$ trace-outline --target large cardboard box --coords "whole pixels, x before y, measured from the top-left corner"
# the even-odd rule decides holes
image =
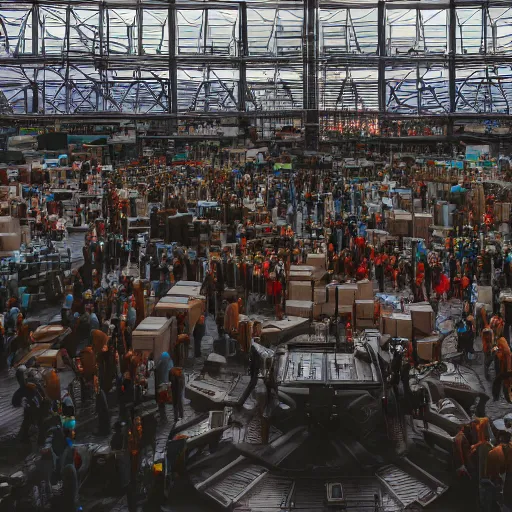
[[[321,304],[321,310],[323,315],[332,316],[334,316],[335,312],[335,304],[332,302],[326,302],[328,303]]]
[[[0,233],[0,251],[15,251],[20,249],[21,241],[21,233]]]
[[[374,300],[373,286],[373,282],[367,279],[357,282],[356,300]]]
[[[290,316],[295,316],[305,318],[310,318],[311,314],[312,314],[313,310],[314,303],[310,301],[306,301],[288,300],[286,303],[286,314]]]
[[[321,311],[323,315],[334,316],[335,314],[335,302],[328,302],[321,305]],[[353,309],[354,309],[352,305],[342,305],[338,304],[338,315],[340,316],[344,314],[350,314],[353,318]]]
[[[326,270],[326,255],[324,254],[309,254],[308,253],[306,262],[308,266],[316,267],[315,268],[315,269],[319,269]]]
[[[412,319],[413,331],[415,336],[422,336],[420,335],[428,336],[431,334],[434,328],[434,312],[430,304],[413,304],[409,307]]]
[[[411,315],[399,313],[395,313],[391,316],[396,320],[396,327],[397,337],[402,338],[406,338],[410,340],[412,339],[413,331],[413,327]]]
[[[312,295],[312,286],[310,281],[291,281],[289,284],[289,294],[288,296],[289,300],[307,301],[311,301]]]
[[[356,319],[356,327],[358,330],[369,329],[373,329],[375,325],[373,319],[358,319],[360,318]]]
[[[0,216],[0,233],[12,233],[19,234],[21,233],[20,224],[20,219],[10,216]]]
[[[290,281],[301,281],[312,280],[313,276],[314,267],[303,265],[292,265],[289,272],[288,279]]]
[[[373,320],[374,316],[374,300],[355,300],[356,318],[359,319]]]
[[[326,287],[324,286],[316,286],[314,290],[314,300],[315,304],[323,304],[327,302],[327,296]]]
[[[415,214],[413,226],[413,236],[416,238],[420,238],[425,240],[428,245],[430,238],[430,227],[433,223],[433,218],[431,214],[423,213]]]
[[[436,345],[439,341],[439,336],[430,336],[416,340],[418,357],[422,360],[429,361],[433,361],[435,357],[436,349]]]
[[[338,301],[339,299],[339,304],[344,305],[348,305],[352,306],[355,302],[357,290],[357,286],[354,282],[354,284],[344,284],[339,286],[339,293],[338,291],[339,296]]]
[[[384,334],[388,334],[392,337],[397,337],[397,319],[392,316],[383,316],[382,318],[381,316],[382,333]]]

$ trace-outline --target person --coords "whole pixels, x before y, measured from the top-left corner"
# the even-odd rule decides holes
[[[19,387],[12,396],[12,406],[16,408],[23,407],[24,412],[22,424],[19,433],[19,437],[22,442],[28,442],[30,438],[30,431],[32,426],[36,426],[39,431],[39,440],[44,439],[45,432],[43,432],[43,428],[44,414],[43,410],[45,401],[46,401],[44,392],[40,385],[34,382],[29,382],[27,376],[27,368],[21,364],[16,371],[16,377]]]
[[[472,425],[477,442],[472,446],[471,451],[477,462],[476,466],[479,485],[479,498],[480,506],[479,510],[483,512],[491,512],[496,495],[494,485],[489,476],[487,460],[489,452],[494,448],[490,441],[489,428],[489,419],[485,417],[473,420]]]
[[[505,462],[503,474],[505,475],[504,483],[503,488],[503,497],[502,512],[512,512],[512,470],[511,435],[509,431],[506,431],[502,437],[503,449],[504,456]]]
[[[494,336],[493,331],[487,327],[482,330],[482,344],[484,356],[484,375],[487,381],[490,379],[489,369],[494,360],[496,373],[500,372],[497,364],[497,360],[493,351],[495,345],[494,340]]]
[[[510,432],[499,431],[498,436],[499,444],[487,454],[487,476],[489,481],[487,484],[488,491],[486,505],[489,511],[498,503],[503,492],[504,476],[507,472],[507,468],[511,454],[510,451]]]
[[[471,434],[469,425],[465,424],[466,425],[461,425],[458,432],[454,438],[453,447],[453,456],[454,466],[457,476],[462,479],[471,478],[472,463],[471,458],[471,448],[469,440]]]
[[[504,301],[504,329],[503,334],[510,347],[511,341],[510,329],[512,326],[512,301]]]
[[[500,374],[496,378],[493,384],[493,394],[495,398],[503,391],[504,398],[510,403],[511,400],[510,395],[511,382],[510,375],[512,368],[512,357],[510,348],[505,338],[503,336],[497,339],[495,350],[496,356],[498,360],[499,370]]]
[[[69,327],[71,323],[71,319],[72,313],[71,311],[73,303],[73,296],[72,294],[68,294],[65,298],[64,303],[61,309],[61,321],[63,326],[65,327]]]
[[[179,419],[183,419],[184,415],[183,400],[184,385],[185,386],[183,369],[178,367],[173,367],[170,371],[169,379],[171,384],[172,395],[174,414],[174,421],[176,424]]]
[[[170,399],[168,391],[168,387],[170,371],[173,367],[173,362],[168,352],[163,352],[156,365],[154,374],[155,378],[155,394],[159,409],[160,418],[163,422],[167,419],[165,407],[166,403],[169,403]]]
[[[197,358],[201,357],[201,342],[205,334],[206,330],[205,319],[204,315],[201,315],[199,319],[194,328],[193,334],[194,340],[194,357]]]

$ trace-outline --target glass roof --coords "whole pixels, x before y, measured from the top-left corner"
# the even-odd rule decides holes
[[[145,114],[172,111],[172,96],[176,94],[175,112],[233,112],[243,108],[249,111],[301,111],[304,106],[304,10],[302,2],[247,0],[247,48],[243,48],[244,32],[241,26],[241,3],[232,1],[177,2],[174,10],[162,0],[91,0],[40,0],[35,6],[30,2],[0,2],[0,61],[2,68],[0,79],[0,108],[7,112],[56,114],[94,111]],[[386,3],[385,24],[385,55],[378,56],[378,9],[376,0],[340,1],[320,1],[318,11],[318,52],[315,72],[318,106],[321,110],[346,110],[377,111],[379,107],[379,60],[384,58],[385,109],[393,113],[442,114],[450,111],[449,90],[449,11],[447,2],[408,2],[401,0]],[[490,2],[489,7],[474,1],[456,0],[456,112],[508,112],[512,91],[512,34],[510,30],[512,7],[505,2]]]

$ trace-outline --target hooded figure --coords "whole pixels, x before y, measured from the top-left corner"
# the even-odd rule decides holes
[[[169,391],[169,373],[173,366],[173,362],[168,352],[163,352],[155,368],[155,394],[159,407],[160,416],[162,421],[166,421],[165,404],[170,402]]]

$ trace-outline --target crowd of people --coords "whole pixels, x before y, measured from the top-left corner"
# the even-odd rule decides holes
[[[436,197],[428,193],[427,184],[402,168],[389,166],[372,177],[353,179],[343,172],[322,169],[275,172],[269,162],[262,166],[247,164],[242,170],[192,166],[171,169],[149,165],[144,172],[134,166],[103,176],[101,208],[90,220],[85,236],[81,266],[74,268],[61,311],[60,324],[71,331],[65,341],[65,361],[81,381],[83,401],[96,396],[102,432],[110,431],[107,394],[116,387],[122,421],[130,422],[130,410],[144,391],[150,371],[155,370],[155,394],[162,419],[166,418],[165,406],[172,401],[175,423],[184,417],[185,358],[182,351],[164,352],[157,361],[145,361],[132,350],[132,332],[148,313],[148,308],[180,280],[201,281],[206,307],[192,334],[185,315],[177,315],[178,344],[194,343],[193,357],[201,357],[201,340],[205,334],[205,315],[214,316],[219,338],[236,330],[238,314],[264,307],[279,319],[286,314],[289,267],[306,263],[310,254],[324,254],[330,281],[337,283],[374,280],[378,289],[375,318],[385,296],[395,295],[403,312],[406,303],[430,302],[436,313],[444,301],[461,302],[461,314],[454,323],[458,349],[468,364],[474,364],[476,339],[482,339],[484,377],[492,382],[493,396],[511,402],[512,370],[511,342],[512,304],[499,292],[512,285],[512,252],[492,211],[497,198],[490,194],[485,200],[485,216],[480,221],[472,216],[470,203],[457,209],[462,225],[427,239],[390,235],[393,229],[389,212],[419,203],[420,212],[431,213]],[[458,476],[478,479],[482,506],[486,511],[501,495],[507,505],[509,492],[510,436],[506,431],[491,432],[492,423],[483,417],[463,427],[455,439],[455,458]],[[31,345],[29,322],[16,295],[5,301],[5,321],[0,333],[10,354],[10,364]],[[126,189],[136,190],[148,206],[149,227],[145,236],[131,235],[127,219],[138,216],[137,204]],[[194,219],[177,236],[168,234],[168,219],[187,214],[194,209]],[[457,187],[457,195],[477,184],[469,172]],[[420,365],[414,338],[406,364]],[[33,418],[27,417],[22,427],[22,438],[27,439]],[[397,187],[411,189],[409,205],[397,191]],[[490,303],[483,303],[479,289],[491,289]],[[266,304],[254,305],[251,295],[266,297]],[[243,290],[241,296],[228,296],[227,289]],[[256,361],[251,359],[252,378],[257,380]],[[20,389],[27,385],[19,371]],[[201,201],[212,205],[212,209],[198,206]],[[19,392],[12,405],[20,406]],[[127,269],[136,266],[135,278]],[[441,346],[435,356],[441,359]]]

